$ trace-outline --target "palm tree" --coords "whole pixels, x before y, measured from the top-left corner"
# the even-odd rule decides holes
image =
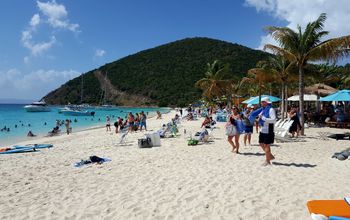
[[[294,75],[293,74],[294,69],[295,65],[287,60],[281,56],[277,56],[275,57],[271,57],[266,61],[267,69],[281,84],[281,97],[282,101],[281,110],[282,120],[283,120],[285,116],[286,106],[286,100],[288,96],[287,91],[287,84],[292,81]]]
[[[247,77],[243,77],[242,79],[242,83],[254,84],[258,86],[258,90],[259,102],[259,104],[261,100],[262,90],[266,88],[265,84],[270,82],[274,82],[275,80],[275,76],[269,71],[268,64],[266,61],[259,61],[256,66],[258,67],[251,69],[248,70],[248,72]]]
[[[203,96],[210,100],[209,99],[222,97],[226,92],[230,77],[229,74],[229,66],[221,63],[217,60],[216,60],[212,63],[207,63],[207,69],[205,73],[205,77],[196,82],[194,85],[203,90]]]
[[[322,13],[315,21],[308,23],[304,31],[303,32],[299,24],[296,31],[286,27],[278,27],[270,26],[266,28],[269,33],[280,45],[280,47],[270,44],[266,44],[263,48],[273,52],[274,53],[282,56],[291,62],[296,64],[298,68],[299,78],[299,95],[300,99],[299,101],[301,120],[301,124],[304,125],[304,67],[311,61],[327,61],[331,60],[335,61],[339,58],[341,58],[350,54],[350,35],[331,39],[324,41],[321,40],[330,32],[326,31],[323,31],[324,23],[326,19],[326,14]],[[304,134],[304,127],[303,125],[301,133]]]

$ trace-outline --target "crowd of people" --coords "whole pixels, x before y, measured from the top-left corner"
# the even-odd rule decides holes
[[[147,130],[147,125],[146,120],[147,122],[147,116],[145,112],[141,111],[140,113],[135,113],[135,115],[131,112],[130,112],[125,116],[125,120],[118,116],[115,122],[114,121],[115,133],[119,133],[121,131],[126,130],[130,132],[138,131]],[[106,132],[111,131],[111,127],[110,129],[111,124],[111,120],[109,116],[107,116],[106,119]]]

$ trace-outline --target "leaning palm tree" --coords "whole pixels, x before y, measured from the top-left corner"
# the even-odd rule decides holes
[[[302,126],[304,123],[304,67],[311,61],[327,61],[332,60],[334,61],[350,54],[350,35],[331,39],[324,41],[321,40],[330,32],[326,31],[323,31],[324,23],[326,19],[326,14],[322,13],[317,20],[307,24],[304,32],[298,24],[297,31],[295,31],[286,27],[276,27],[272,26],[265,28],[280,45],[280,47],[270,44],[266,44],[264,47],[265,50],[269,50],[276,54],[281,55],[291,62],[295,63],[298,67],[299,79],[299,95],[300,99],[299,101],[301,120]],[[303,125],[301,133],[304,134],[304,127]]]
[[[207,65],[207,69],[205,73],[205,77],[196,82],[194,85],[203,90],[203,96],[210,100],[210,99],[215,98],[221,97],[226,94],[225,93],[229,84],[230,77],[229,72],[229,66],[221,63],[217,60],[214,61],[214,62],[210,64],[209,62]]]

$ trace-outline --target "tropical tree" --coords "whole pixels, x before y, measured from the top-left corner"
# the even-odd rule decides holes
[[[280,46],[276,46],[271,44],[266,44],[264,47],[265,50],[269,50],[274,53],[282,56],[291,62],[296,64],[298,68],[299,78],[299,96],[300,98],[299,103],[301,119],[301,124],[304,125],[304,67],[311,61],[326,61],[333,60],[334,62],[338,59],[350,54],[350,35],[329,39],[323,42],[322,39],[330,32],[326,31],[323,31],[324,23],[326,19],[326,14],[322,13],[315,21],[308,23],[303,32],[302,29],[298,24],[297,28],[297,32],[287,27],[278,27],[270,26],[266,28],[269,34],[278,42]],[[304,134],[304,127],[303,125],[301,133]]]
[[[242,83],[253,84],[257,85],[258,90],[259,102],[260,104],[262,92],[263,89],[266,89],[266,84],[275,81],[275,76],[270,72],[268,64],[266,61],[259,61],[256,66],[256,68],[250,69],[248,71],[247,77],[243,77],[242,79]]]
[[[219,98],[226,94],[227,88],[229,86],[231,77],[229,73],[229,67],[227,64],[223,64],[217,60],[216,60],[212,63],[207,63],[207,69],[205,73],[205,77],[196,82],[194,85],[203,90],[203,96],[207,98],[209,100],[213,98]]]
[[[281,83],[281,100],[282,98],[281,106],[281,110],[282,120],[283,120],[285,116],[286,106],[286,100],[288,96],[287,90],[287,86],[289,82],[291,82],[295,79],[294,75],[295,69],[295,65],[284,58],[285,57],[279,56],[275,56],[277,57],[270,57],[266,62],[265,60],[266,65],[266,69]]]

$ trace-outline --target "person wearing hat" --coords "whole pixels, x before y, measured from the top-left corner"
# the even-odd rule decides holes
[[[274,157],[271,152],[270,145],[275,142],[274,141],[274,124],[276,120],[276,113],[271,104],[269,97],[265,97],[261,99],[262,110],[259,114],[259,123],[261,127],[259,135],[259,143],[265,153],[266,159],[265,163],[262,165],[270,165],[271,163],[270,161],[274,159]]]

